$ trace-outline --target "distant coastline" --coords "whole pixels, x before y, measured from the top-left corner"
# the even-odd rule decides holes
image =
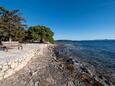
[[[71,42],[84,41],[115,41],[115,39],[96,39],[92,40],[94,39],[90,40],[67,40],[61,39],[63,40],[56,40],[56,42],[62,41],[61,42],[65,41],[67,42]]]

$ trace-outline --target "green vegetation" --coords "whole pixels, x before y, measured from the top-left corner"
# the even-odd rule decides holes
[[[5,9],[6,8],[0,7],[0,28],[1,36],[5,37],[2,39],[6,40],[10,39],[8,40],[14,40],[12,39],[17,40],[16,35],[18,38],[17,34],[18,35],[20,31],[20,28],[24,28],[25,25],[21,23],[23,22],[21,21],[24,21],[24,18],[21,17],[19,11],[20,10],[14,10],[10,11]]]
[[[36,40],[41,42],[39,43],[47,42],[54,43],[54,41],[53,37],[54,33],[50,30],[51,29],[45,26],[32,26],[34,27],[30,27],[29,30],[28,30],[32,39],[32,41],[36,41]]]
[[[22,23],[25,19],[20,16],[19,10],[14,10],[10,11],[5,9],[6,8],[0,7],[0,41],[9,41],[7,40],[12,41],[12,40],[14,41],[25,42],[29,41],[27,42],[32,42],[39,41],[41,43],[47,42],[54,43],[53,34],[54,36],[54,34],[49,27],[43,26],[33,26],[28,28],[28,30],[23,29],[27,26],[26,25]]]

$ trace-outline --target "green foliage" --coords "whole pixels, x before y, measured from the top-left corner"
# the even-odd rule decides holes
[[[30,27],[29,30],[28,30],[32,39],[32,41],[39,41],[43,43],[43,42],[47,42],[54,43],[53,35],[55,34],[51,31],[51,29],[45,26],[32,26],[34,27]]]
[[[20,10],[14,10],[10,11],[2,7],[0,7],[0,42],[3,41],[9,41],[7,40],[11,39],[15,41],[23,42],[27,41],[29,42],[40,41],[41,43],[46,42],[54,43],[54,41],[53,37],[54,33],[51,30],[51,29],[45,26],[33,26],[31,27],[27,30],[26,30],[23,28],[27,25],[22,24],[22,21],[24,21],[24,18],[21,17],[19,11]]]
[[[0,41],[4,40],[8,40],[8,34],[6,30],[2,28],[0,28]]]
[[[20,42],[24,42],[25,40],[25,38],[27,34],[26,35],[26,30],[25,30],[22,28],[20,28],[15,35],[15,40],[16,40]]]
[[[6,8],[0,7],[0,32],[3,32],[2,36],[1,36],[3,41],[3,39],[7,40],[7,38],[11,38],[15,40],[17,40],[16,35],[20,33],[20,28],[22,28],[26,25],[22,24],[22,21],[24,21],[24,18],[21,17],[19,11],[20,10],[14,10],[10,11],[5,9]],[[6,38],[3,38],[4,37]]]

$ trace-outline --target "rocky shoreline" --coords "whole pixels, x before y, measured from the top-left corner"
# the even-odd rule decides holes
[[[102,74],[97,71],[99,70],[95,70],[97,69],[92,65],[91,65],[88,63],[82,61],[81,62],[79,58],[73,58],[71,55],[71,53],[68,53],[71,51],[68,51],[67,47],[63,45],[59,46],[58,45],[57,49],[54,50],[55,52],[56,57],[58,61],[62,61],[64,63],[64,67],[65,67],[67,68],[64,68],[72,72],[69,74],[73,76],[71,78],[73,79],[74,85],[71,86],[113,86],[110,78],[108,77],[103,76]],[[81,83],[81,85],[79,84],[77,83]]]
[[[96,72],[96,70],[93,66],[86,63],[82,62],[78,59],[73,59],[70,55],[67,50],[64,46],[60,46],[60,45],[54,47],[54,45],[49,45],[49,46],[44,48],[43,51],[43,55],[39,55],[36,53],[34,57],[36,58],[32,58],[25,67],[20,70],[13,75],[5,79],[0,81],[0,86],[113,86],[110,80],[109,80],[100,74]]]

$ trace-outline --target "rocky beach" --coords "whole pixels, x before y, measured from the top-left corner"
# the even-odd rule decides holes
[[[115,0],[1,0],[0,3],[0,86],[115,86]]]
[[[39,50],[34,51],[34,55],[29,59],[25,65],[18,70],[13,73],[7,77],[2,79],[0,82],[0,86],[113,86],[110,79],[109,79],[105,77],[101,74],[99,74],[93,66],[88,64],[88,63],[83,62],[78,59],[76,59],[72,58],[70,54],[69,54],[67,50],[64,46],[56,45],[56,46],[48,44],[38,45],[42,47],[40,48],[34,48]],[[41,53],[41,54],[38,53],[42,52]],[[20,64],[19,66],[21,66]]]

